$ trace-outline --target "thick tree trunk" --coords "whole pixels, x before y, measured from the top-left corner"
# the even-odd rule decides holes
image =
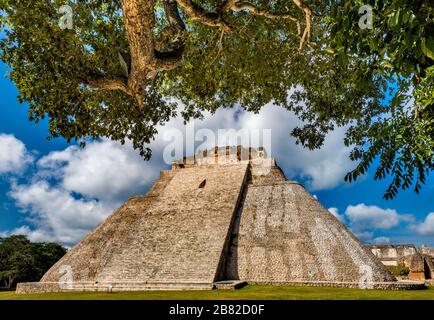
[[[122,0],[121,3],[123,11],[124,22],[129,42],[130,49],[131,63],[128,85],[129,90],[135,98],[140,108],[143,108],[143,101],[144,87],[147,81],[151,79],[155,76],[157,65],[154,49],[154,42],[152,29],[154,25],[155,18],[154,13],[154,0]]]
[[[139,109],[143,108],[144,101],[145,87],[155,78],[159,71],[166,70],[171,70],[177,67],[181,61],[184,49],[184,38],[185,26],[178,9],[178,5],[191,19],[206,25],[219,28],[224,32],[231,32],[231,27],[223,20],[224,12],[229,10],[235,12],[245,11],[271,19],[288,19],[296,22],[300,34],[301,27],[298,19],[287,14],[277,15],[259,9],[254,5],[245,1],[233,0],[225,0],[215,12],[208,12],[190,0],[162,0],[167,20],[170,26],[168,31],[172,37],[171,50],[162,52],[156,50],[156,44],[154,39],[153,28],[155,23],[154,0],[121,0],[121,5],[124,23],[129,43],[128,71],[125,77],[112,77],[91,75],[83,81],[91,87],[104,90],[120,90],[135,98]],[[300,42],[300,50],[304,44],[309,41],[312,11],[302,0],[292,0],[305,15],[306,26]],[[125,59],[121,62],[125,67]]]
[[[169,22],[171,29],[171,33],[174,37],[172,42],[174,50],[165,52],[160,52],[155,49],[153,29],[155,21],[154,4],[154,0],[122,0],[121,5],[123,12],[123,19],[129,43],[129,57],[130,63],[128,73],[128,78],[116,77],[90,77],[85,81],[90,87],[106,90],[120,90],[135,98],[137,104],[140,109],[144,108],[143,104],[145,91],[145,86],[155,78],[159,71],[164,70],[170,70],[177,67],[181,61],[184,47],[183,44],[182,33],[186,28],[179,14],[176,0],[163,0],[166,16]]]

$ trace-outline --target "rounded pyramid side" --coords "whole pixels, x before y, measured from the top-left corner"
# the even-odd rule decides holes
[[[287,181],[276,181],[275,183],[257,184],[250,184],[247,189],[243,204],[234,227],[231,246],[228,252],[226,271],[226,278],[231,279],[237,279],[254,282],[357,282],[361,281],[374,282],[385,282],[396,281],[395,277],[386,268],[351,232],[298,183]]]

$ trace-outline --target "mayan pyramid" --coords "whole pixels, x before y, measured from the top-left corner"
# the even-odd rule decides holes
[[[246,149],[238,146],[211,149],[173,164],[172,169],[161,172],[160,177],[146,195],[132,197],[73,248],[44,275],[40,282],[19,284],[17,292],[73,290],[135,290],[158,289],[211,289],[216,282],[224,280],[240,280],[252,283],[357,286],[364,272],[368,270],[371,282],[377,285],[395,283],[395,279],[377,258],[339,221],[297,182],[287,180],[274,159],[268,158],[263,149]],[[65,285],[65,273],[69,270],[72,282]]]

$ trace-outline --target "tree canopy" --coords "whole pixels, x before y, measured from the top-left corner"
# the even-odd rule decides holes
[[[348,126],[345,144],[355,146],[350,158],[360,163],[347,177],[351,181],[364,174],[375,159],[380,159],[375,178],[380,179],[392,174],[393,179],[385,194],[386,198],[394,197],[399,189],[413,186],[417,193],[433,168],[434,37],[433,32],[433,6],[430,0],[407,1],[401,0],[338,1],[300,0],[247,1],[231,0],[114,0],[52,1],[0,0],[1,24],[6,34],[0,42],[0,58],[11,67],[9,76],[19,89],[19,101],[29,103],[29,116],[34,122],[48,116],[50,136],[64,136],[68,141],[88,137],[105,137],[122,142],[129,139],[145,158],[149,159],[151,151],[147,146],[156,134],[156,124],[163,124],[176,115],[175,99],[184,103],[184,120],[201,117],[204,111],[215,112],[218,108],[239,105],[248,111],[257,112],[270,101],[293,112],[306,124],[292,131],[298,142],[311,149],[321,147],[326,133],[338,126]],[[373,14],[373,28],[361,29],[359,8],[369,4]],[[66,3],[71,7],[72,27],[64,27],[60,21],[66,14],[58,9]],[[388,104],[381,103],[390,90],[394,96]]]
[[[66,253],[66,249],[55,243],[31,243],[25,236],[19,235],[15,235],[5,238],[0,238],[0,286],[4,285],[5,287],[10,288],[20,281],[25,282],[39,281],[45,272]]]

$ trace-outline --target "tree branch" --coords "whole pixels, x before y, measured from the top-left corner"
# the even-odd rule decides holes
[[[145,86],[156,77],[159,71],[175,69],[181,63],[184,50],[184,39],[185,25],[180,15],[178,6],[192,19],[206,25],[219,28],[222,32],[230,32],[231,28],[223,19],[224,12],[230,10],[234,12],[248,11],[255,15],[261,16],[271,19],[287,19],[296,23],[299,34],[301,34],[300,20],[288,14],[277,15],[260,9],[248,2],[242,2],[238,0],[225,0],[215,13],[210,13],[206,11],[191,0],[162,0],[167,20],[170,26],[169,31],[173,36],[171,43],[171,50],[163,52],[156,50],[153,31],[155,22],[154,1],[148,0],[121,0],[124,24],[128,39],[130,52],[128,56],[131,60],[128,72],[128,77],[116,77],[91,76],[82,82],[95,89],[108,90],[119,90],[135,98],[139,108],[143,109]],[[306,26],[300,41],[299,49],[302,50],[306,42],[309,43],[310,39],[312,10],[301,0],[292,0],[295,5],[304,13]]]
[[[287,19],[292,21],[296,23],[298,34],[301,35],[301,28],[299,19],[298,19],[291,15],[287,14],[272,14],[267,11],[259,9],[252,4],[248,2],[241,2],[238,0],[229,0],[222,6],[235,12],[245,11],[243,10],[249,11],[255,15],[263,16],[269,19]],[[311,25],[312,10],[301,0],[292,0],[297,7],[304,13],[306,26],[300,41],[299,50],[303,49],[305,43],[310,41]]]
[[[164,9],[165,11],[166,18],[168,21],[170,26],[175,32],[179,33],[185,31],[185,25],[179,13],[177,2],[176,0],[162,0]]]
[[[203,24],[213,27],[217,27],[226,32],[230,32],[231,28],[223,19],[221,14],[217,13],[211,13],[207,12],[202,8],[194,3],[193,1],[189,0],[176,0],[179,6],[186,14],[192,18],[192,20],[201,22]]]
[[[97,75],[91,75],[82,81],[91,88],[103,90],[119,90],[135,98],[137,104],[140,110],[144,107],[144,102],[145,86],[156,77],[159,71],[164,70],[171,70],[177,67],[181,61],[184,48],[184,42],[182,38],[182,33],[185,29],[184,23],[180,17],[176,0],[163,0],[166,15],[174,38],[172,42],[173,49],[168,52],[159,52],[155,47],[153,29],[155,22],[154,5],[154,1],[134,0],[121,0],[124,24],[128,39],[130,52],[127,60],[132,60],[129,64],[128,77],[109,77]],[[122,57],[126,64],[128,62]]]
[[[226,11],[230,9],[238,2],[240,1],[238,0],[228,0],[221,6],[220,11]]]
[[[239,12],[245,10],[247,10],[258,16],[263,16],[270,19],[288,19],[292,21],[299,21],[296,18],[288,14],[278,15],[267,12],[269,11],[262,10],[249,3],[245,2],[240,3],[236,2],[230,9],[235,12]]]
[[[181,49],[171,51],[169,52],[160,52],[156,51],[157,62],[155,66],[155,69],[159,71],[166,71],[175,69],[181,62],[183,53],[183,48],[179,48]]]
[[[127,79],[122,77],[113,77],[111,78],[99,76],[92,76],[84,80],[84,83],[90,87],[95,89],[108,90],[120,90],[130,95],[131,93],[128,87],[127,83]]]
[[[165,12],[166,18],[170,26],[167,31],[170,32],[173,38],[172,41],[172,50],[167,52],[160,52],[156,50],[155,53],[157,59],[157,63],[156,67],[158,71],[167,70],[172,70],[176,68],[182,60],[182,55],[184,51],[184,44],[183,33],[185,30],[185,25],[179,13],[178,6],[176,0],[162,0]]]
[[[299,50],[302,50],[306,41],[308,43],[310,42],[311,26],[311,18],[313,13],[309,6],[305,4],[302,0],[292,0],[300,9],[300,10],[304,13],[305,17],[306,26],[300,42]]]

